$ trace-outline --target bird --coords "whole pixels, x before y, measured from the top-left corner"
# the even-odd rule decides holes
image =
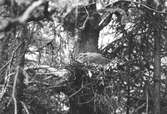
[[[100,65],[105,65],[109,63],[110,61],[110,59],[104,57],[102,54],[94,52],[86,52],[84,53],[79,53],[76,58],[76,62],[77,61],[81,63],[88,63],[92,64],[92,63]]]

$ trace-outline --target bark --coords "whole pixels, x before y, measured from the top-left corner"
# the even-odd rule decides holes
[[[155,97],[154,106],[154,114],[160,114],[160,83],[161,69],[161,65],[160,67],[161,63],[160,52],[161,48],[160,43],[160,33],[158,32],[160,32],[157,28],[153,28],[155,29],[154,35],[155,33],[154,42],[154,99]],[[158,0],[153,0],[153,3],[155,4],[151,4],[150,2],[151,6],[152,6],[157,10],[161,10],[160,3],[162,4],[162,1]],[[161,18],[160,16],[159,18]]]
[[[154,92],[154,99],[155,97],[154,106],[154,114],[160,114],[160,73],[161,75],[160,70],[160,39],[159,37],[155,37],[155,42],[154,46],[155,46],[154,52],[155,50],[154,57],[154,87],[155,85]]]
[[[24,77],[22,69],[24,69],[25,59],[26,45],[27,45],[25,41],[27,33],[25,32],[28,32],[27,29],[26,30],[24,26],[22,33],[22,36],[19,42],[22,43],[22,44],[19,50],[17,60],[17,64],[19,68],[16,87],[16,91],[17,107],[18,110],[17,111],[18,114],[22,114],[23,112],[23,105],[22,107],[21,101],[25,100],[24,99],[24,95],[23,94],[25,86],[24,83]]]
[[[130,69],[131,65],[129,61],[127,71],[127,79],[128,77],[127,82],[127,95],[130,96],[130,84],[131,70]],[[127,35],[127,32],[124,33],[126,34],[128,41],[128,60],[131,61],[132,45],[133,41],[132,43],[132,37]],[[131,98],[127,97],[127,105],[126,114],[129,114],[130,108],[130,99]]]

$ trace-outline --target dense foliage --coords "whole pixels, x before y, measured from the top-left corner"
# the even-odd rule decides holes
[[[167,113],[167,88],[167,80],[166,76],[167,72],[166,52],[167,46],[167,2],[163,0],[75,0],[12,0],[0,0],[0,102],[0,113],[3,114],[77,114],[124,114],[142,114],[143,112],[147,114],[163,114]],[[97,50],[100,31],[105,32],[102,30],[107,30],[108,39],[110,39],[106,46]],[[108,34],[112,31],[115,31],[110,35]]]

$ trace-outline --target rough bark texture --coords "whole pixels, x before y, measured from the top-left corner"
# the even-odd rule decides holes
[[[17,109],[18,114],[22,114],[23,112],[23,107],[21,103],[22,100],[23,102],[24,98],[23,92],[25,87],[24,82],[24,75],[22,69],[24,69],[25,59],[26,45],[27,45],[25,41],[26,41],[26,37],[28,36],[26,36],[28,31],[25,31],[28,29],[25,29],[25,26],[23,29],[20,43],[22,43],[22,44],[19,50],[17,60],[17,64],[19,67],[17,82],[16,87],[16,95],[17,103],[18,111]]]
[[[130,96],[130,83],[131,71],[131,67],[130,69],[131,65],[129,61],[127,71],[127,79],[128,77],[127,82],[127,95]],[[128,41],[128,60],[131,61],[132,45],[133,41],[132,43],[132,37],[129,36]],[[129,113],[130,109],[130,100],[128,96],[127,99],[127,105],[126,114],[129,114],[130,112]]]
[[[154,106],[154,114],[160,114],[160,38],[159,37],[155,37],[155,48],[154,63],[154,87],[155,85],[154,92],[154,99],[155,97]],[[157,34],[156,36],[158,36]]]
[[[161,72],[161,68],[160,64],[161,66],[160,50],[161,50],[160,47],[161,49],[160,42],[160,35],[159,31],[160,32],[158,28],[153,28],[155,29],[154,46],[154,99],[155,97],[154,106],[154,114],[160,114],[160,82]],[[159,0],[153,0],[153,4],[150,3],[151,6],[157,10],[161,10],[160,2],[161,3],[163,2]]]

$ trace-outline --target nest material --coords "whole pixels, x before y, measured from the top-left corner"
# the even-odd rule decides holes
[[[101,65],[105,65],[109,63],[110,61],[110,60],[102,56],[102,54],[93,52],[89,52],[85,53],[80,53],[76,58],[77,61],[81,63],[92,63]]]

